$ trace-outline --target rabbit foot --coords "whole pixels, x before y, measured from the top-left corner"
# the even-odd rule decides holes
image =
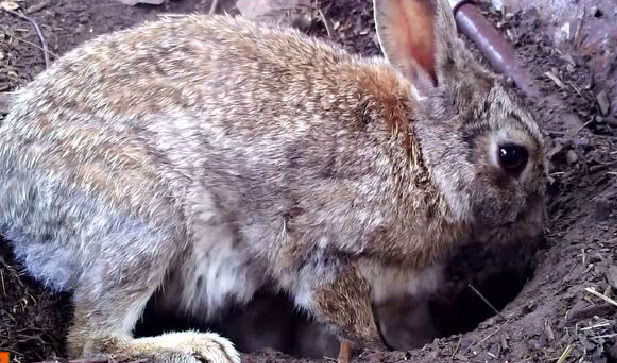
[[[212,333],[183,332],[166,334],[154,337],[139,338],[125,341],[113,338],[103,343],[105,352],[121,355],[126,355],[137,358],[146,358],[158,363],[240,363],[240,355],[231,342],[217,334]]]

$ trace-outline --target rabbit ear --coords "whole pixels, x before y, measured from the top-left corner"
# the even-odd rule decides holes
[[[451,7],[446,0],[373,0],[375,21],[377,34],[382,51],[390,63],[400,69],[420,95],[425,94],[440,84],[448,74],[452,74],[452,69],[445,69],[454,65],[455,38],[457,38],[456,25]]]

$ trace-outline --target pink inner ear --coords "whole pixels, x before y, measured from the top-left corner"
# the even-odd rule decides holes
[[[410,75],[415,74],[412,64],[409,64],[408,60],[412,60],[423,70],[428,74],[435,85],[437,84],[436,65],[436,55],[434,33],[434,23],[435,11],[429,0],[392,0],[390,9],[391,31],[395,46],[395,52],[402,52],[396,56],[402,64],[408,64]]]

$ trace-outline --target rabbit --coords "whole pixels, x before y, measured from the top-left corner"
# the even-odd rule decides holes
[[[71,291],[74,310],[66,344],[69,357],[112,355],[147,358],[161,362],[240,362],[240,355],[231,341],[218,334],[186,331],[145,338],[133,338],[132,330],[153,293],[161,294],[161,303],[198,319],[212,319],[227,303],[247,303],[259,287],[269,284],[289,294],[295,303],[339,337],[359,342],[364,347],[385,348],[372,307],[391,294],[415,293],[439,285],[440,263],[457,246],[471,240],[487,243],[512,243],[542,231],[546,171],[541,128],[502,77],[483,67],[462,44],[447,0],[374,0],[376,27],[384,57],[361,57],[327,41],[315,39],[291,29],[224,15],[168,16],[124,30],[98,36],[62,56],[19,92],[0,128],[0,233],[12,242],[15,253],[29,274],[54,291]]]

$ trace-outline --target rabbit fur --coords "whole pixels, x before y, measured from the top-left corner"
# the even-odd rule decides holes
[[[0,232],[11,242],[28,272],[52,289],[73,291],[74,315],[68,338],[70,357],[116,354],[146,356],[159,361],[188,362],[206,359],[215,362],[239,362],[239,355],[230,341],[213,333],[182,332],[147,338],[132,339],[132,330],[149,298],[158,291],[162,304],[208,320],[229,302],[248,302],[257,288],[269,283],[288,292],[296,304],[340,335],[374,346],[383,346],[371,306],[393,294],[416,293],[440,284],[440,262],[454,247],[472,239],[493,243],[512,243],[543,232],[545,165],[542,134],[536,122],[504,80],[479,64],[456,35],[456,26],[447,0],[376,0],[375,15],[380,43],[386,57],[364,58],[294,30],[228,16],[196,15],[167,17],[93,39],[64,55],[21,90],[0,129]],[[499,165],[498,150],[503,142],[523,146],[530,154],[523,170],[515,176]]]

